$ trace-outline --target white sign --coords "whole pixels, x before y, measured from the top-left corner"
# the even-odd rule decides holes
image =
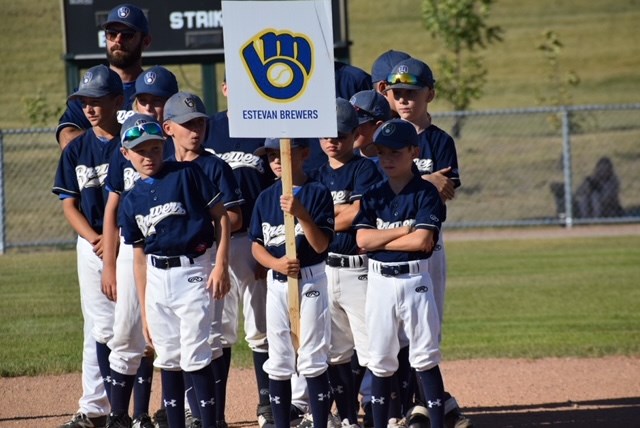
[[[222,1],[226,82],[229,87],[228,102],[230,137],[260,137],[283,138],[337,136],[333,44],[331,0],[300,0],[296,1]]]

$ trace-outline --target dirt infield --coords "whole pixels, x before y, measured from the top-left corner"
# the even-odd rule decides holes
[[[640,358],[607,357],[596,359],[577,359],[573,358],[532,360],[510,359],[469,360],[445,362],[441,365],[447,389],[455,395],[467,415],[471,417],[477,428],[503,428],[560,426],[564,428],[603,427],[640,427]],[[64,422],[76,408],[81,391],[79,373],[59,376],[0,378],[0,427],[55,427]],[[252,369],[232,369],[229,382],[227,408],[227,419],[231,427],[256,427],[255,409],[257,401],[255,383]],[[155,386],[151,405],[152,411],[159,407],[158,388]],[[154,379],[159,386],[159,376]]]

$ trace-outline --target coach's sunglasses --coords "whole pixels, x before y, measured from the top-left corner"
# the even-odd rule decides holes
[[[107,40],[111,41],[115,41],[117,39],[118,35],[120,35],[123,41],[127,41],[131,40],[135,36],[136,32],[131,30],[120,30],[106,29],[105,33]]]
[[[123,135],[123,142],[133,141],[145,134],[156,136],[163,138],[163,132],[162,127],[157,123],[151,122],[148,122],[137,125],[126,130]]]
[[[388,84],[392,85],[399,84],[399,83],[412,85],[419,86],[429,86],[424,82],[417,76],[412,74],[404,73],[395,73],[393,74],[389,74],[386,79]]]

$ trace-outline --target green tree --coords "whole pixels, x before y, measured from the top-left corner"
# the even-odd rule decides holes
[[[423,24],[434,39],[442,41],[446,50],[438,59],[439,71],[437,77],[437,93],[450,103],[455,111],[467,110],[473,100],[481,98],[486,80],[487,70],[478,51],[487,48],[490,43],[502,41],[503,29],[499,26],[487,25],[493,0],[423,0],[422,5]],[[462,124],[461,119],[457,119],[452,132],[455,137],[459,136]]]
[[[564,46],[557,33],[551,30],[545,30],[541,36],[542,40],[536,47],[543,55],[546,61],[547,69],[544,93],[537,90],[537,100],[540,105],[559,107],[571,105],[573,101],[571,92],[571,88],[578,86],[580,83],[580,79],[577,73],[573,70],[564,71],[560,63],[560,58],[562,50]],[[556,114],[549,116],[549,121],[554,129],[560,129],[562,122],[561,118]],[[580,131],[581,125],[571,112],[569,116],[570,122],[570,127],[572,131]]]

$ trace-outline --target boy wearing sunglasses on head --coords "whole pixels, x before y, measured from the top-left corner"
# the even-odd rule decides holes
[[[154,426],[149,415],[149,406],[153,373],[153,362],[154,350],[146,344],[142,332],[140,306],[134,281],[133,264],[133,249],[131,245],[125,245],[118,229],[117,215],[121,201],[131,189],[139,177],[135,169],[118,149],[111,160],[106,181],[106,187],[109,193],[104,215],[104,248],[102,282],[103,292],[116,303],[113,337],[108,344],[110,349],[111,377],[114,381],[112,392],[112,413],[118,415],[127,425],[129,404],[132,393],[134,397],[133,418],[132,428],[150,428]],[[136,79],[133,110],[117,117],[123,121],[137,112],[149,115],[162,121],[165,100],[178,91],[178,83],[173,73],[161,66],[155,66],[148,69]],[[165,148],[170,144],[173,153],[173,141],[166,141]],[[157,136],[162,137],[162,132],[159,128]]]
[[[159,122],[149,116],[135,114],[125,121],[121,135],[123,153],[141,176],[122,203],[121,223],[125,244],[134,245],[134,271],[141,307],[145,338],[154,346],[157,356],[154,365],[161,369],[162,392],[169,426],[183,427],[185,423],[184,403],[185,387],[183,373],[190,377],[198,401],[203,426],[215,426],[215,381],[211,365],[213,354],[209,340],[212,321],[211,298],[221,299],[229,289],[228,264],[229,236],[229,218],[221,200],[222,194],[195,163],[163,161],[164,140]],[[215,241],[216,249],[211,249]]]
[[[436,187],[445,206],[442,222],[446,221],[446,203],[454,198],[456,189],[461,185],[456,148],[453,138],[446,132],[432,123],[427,105],[435,98],[435,80],[429,65],[415,58],[408,58],[396,64],[387,78],[386,90],[389,94],[399,117],[411,123],[418,134],[419,155],[414,159],[415,165],[414,170],[425,180],[430,182]],[[443,231],[441,230],[433,254],[429,259],[428,270],[433,282],[436,303],[441,324],[443,320],[446,283],[446,262]],[[461,413],[456,400],[447,393],[447,418],[454,420],[457,428],[467,428],[472,426],[471,422]]]
[[[110,409],[109,400],[109,349],[106,344],[113,335],[114,303],[102,293],[101,284],[103,245],[103,222],[107,193],[104,184],[110,160],[120,144],[120,125],[117,120],[117,112],[123,101],[122,82],[117,73],[102,64],[91,68],[84,74],[79,89],[68,98],[77,101],[91,126],[85,133],[73,140],[61,154],[52,191],[60,197],[66,219],[78,235],[77,246],[78,272],[84,328],[82,374],[83,394],[79,402],[80,409],[64,427],[102,426]]]

